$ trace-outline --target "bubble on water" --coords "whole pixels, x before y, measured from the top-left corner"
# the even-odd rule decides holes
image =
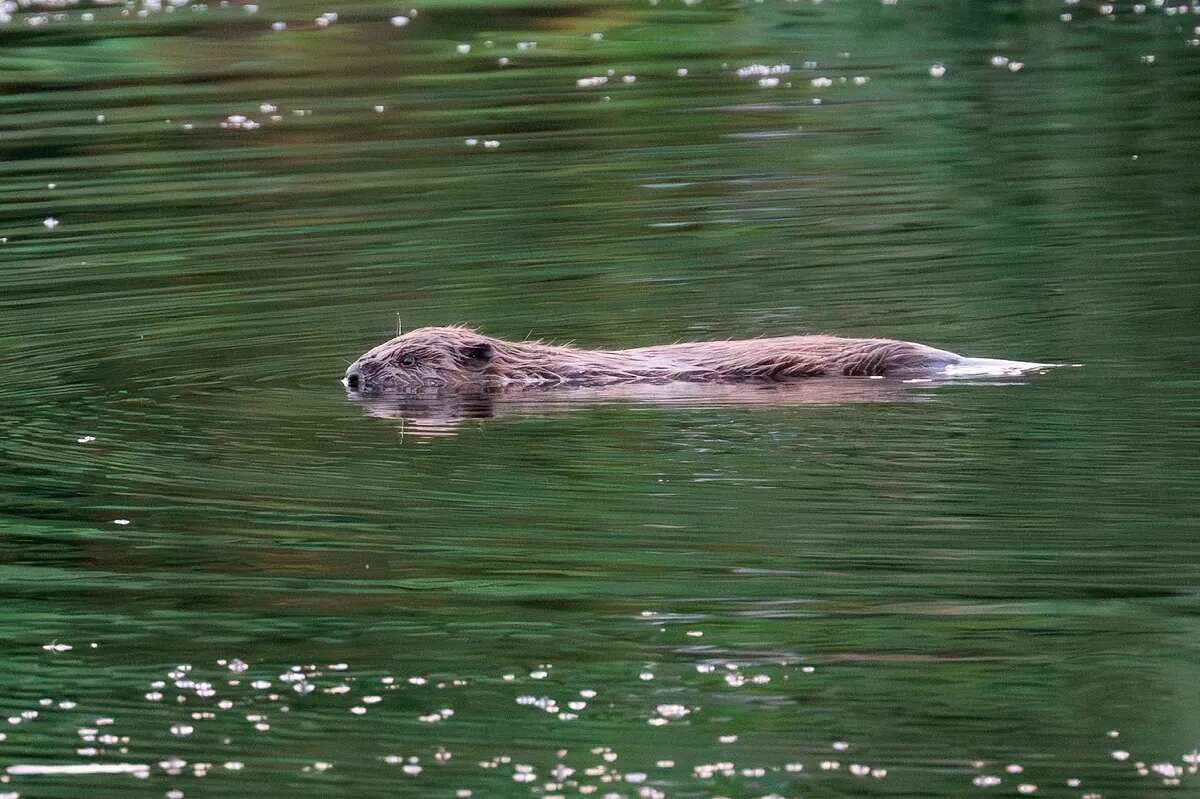
[[[810,80],[811,86],[818,88],[824,88],[832,86],[833,82],[829,77],[819,77]]]
[[[398,15],[391,17],[390,22],[395,27],[405,27],[411,22],[411,18],[404,15]]]
[[[769,65],[756,63],[739,68],[736,72],[738,77],[743,78],[767,76],[787,74],[791,71],[790,65],[782,63],[781,64]]]
[[[590,88],[606,84],[609,79],[605,76],[594,76],[592,77],[581,78],[576,80],[576,86],[580,88]]]
[[[1007,66],[1010,72],[1017,72],[1023,69],[1024,65],[1024,62],[1018,61],[1011,61]]]
[[[681,67],[676,70],[676,75],[679,77],[684,77],[688,76],[689,72],[688,68]]]
[[[1123,761],[1127,760],[1130,756],[1130,752],[1123,750],[1116,750],[1111,753],[1111,757],[1115,760],[1119,761]]]
[[[622,76],[622,81],[627,84],[636,82],[637,78],[636,75],[628,74]]]
[[[483,140],[483,146],[487,149],[496,149],[500,147],[500,140]]]
[[[994,787],[1001,784],[1002,781],[1000,777],[991,775],[981,775],[975,777],[971,782],[977,787]]]
[[[54,217],[48,217],[44,219],[42,224],[49,230],[53,230],[58,227],[60,223],[58,219]]]
[[[227,667],[230,671],[237,673],[245,672],[250,667],[245,662],[236,658],[228,662]]]
[[[835,751],[842,752],[847,751],[850,747],[849,743],[844,741],[836,741],[832,743],[832,747]]]
[[[466,43],[460,43],[456,45],[456,52],[464,55],[470,53],[471,49],[471,45]]]
[[[548,676],[548,672],[543,670],[530,671],[529,676],[530,678],[536,680],[540,680],[544,679]]]
[[[638,679],[644,681],[652,681],[655,677],[654,673],[648,671],[644,671],[638,674]]]
[[[871,81],[870,77],[864,76],[856,76],[852,78],[853,85],[860,87],[865,85]]]
[[[1038,791],[1038,786],[1030,783],[1023,783],[1018,785],[1017,789],[1019,793],[1026,795],[1032,795]]]
[[[719,735],[717,741],[723,744],[735,743],[739,739],[739,735],[734,734]]]
[[[286,22],[280,21],[276,21],[271,24],[271,30],[278,32],[286,30],[287,26]]]
[[[1009,57],[998,54],[992,56],[989,62],[992,67],[998,68],[1002,68],[1007,66],[1009,62]]]
[[[182,737],[189,736],[194,732],[194,728],[190,725],[184,724],[175,724],[170,727],[170,733],[175,736]]]
[[[932,78],[942,78],[946,73],[947,69],[942,63],[935,63],[929,67],[929,73]]]
[[[681,704],[660,704],[655,709],[658,714],[663,717],[669,719],[680,719],[690,714],[691,711],[685,706]]]
[[[45,645],[43,645],[42,649],[50,652],[58,653],[70,651],[74,648],[72,645],[61,643],[55,641]]]
[[[1005,767],[1005,771],[1011,774],[1019,774],[1023,773],[1024,769],[1022,765],[1016,764],[1010,764]]]
[[[185,794],[182,790],[176,789],[172,789],[165,792],[166,799],[184,799]]]

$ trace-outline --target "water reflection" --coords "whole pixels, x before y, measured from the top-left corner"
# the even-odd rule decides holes
[[[1024,386],[1026,379],[1016,378],[975,381],[945,379],[815,378],[787,383],[709,384],[691,382],[625,383],[605,386],[537,387],[511,391],[491,391],[472,389],[450,392],[405,393],[396,391],[365,394],[347,390],[347,401],[361,408],[367,416],[404,422],[406,433],[418,436],[452,436],[464,421],[478,419],[530,418],[568,414],[596,406],[614,404],[704,409],[723,407],[778,408],[805,406],[829,406],[868,403],[912,403],[936,401],[941,386]]]

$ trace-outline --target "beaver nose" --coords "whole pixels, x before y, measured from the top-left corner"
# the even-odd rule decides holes
[[[346,375],[345,382],[348,388],[355,391],[359,390],[362,384],[361,374],[355,371],[351,371]]]

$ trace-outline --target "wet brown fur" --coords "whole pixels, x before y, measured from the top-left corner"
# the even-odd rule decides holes
[[[914,373],[956,362],[960,356],[919,344],[886,339],[854,339],[825,336],[806,336],[686,343],[619,350],[593,350],[546,344],[539,341],[511,342],[487,336],[464,326],[419,328],[369,350],[347,369],[347,385],[355,390],[450,388],[469,386],[496,388],[517,385],[603,385],[621,382],[778,382],[817,376],[872,376]]]

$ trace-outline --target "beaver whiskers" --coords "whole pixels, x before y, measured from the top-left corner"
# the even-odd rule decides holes
[[[811,377],[944,376],[1021,374],[1045,368],[1046,364],[966,357],[916,343],[885,339],[855,339],[826,336],[804,336],[671,344],[620,350],[596,350],[546,344],[539,341],[512,342],[487,336],[465,326],[418,328],[371,349],[348,367],[342,382],[353,391],[449,389],[563,385],[598,386],[626,382],[781,382]]]

